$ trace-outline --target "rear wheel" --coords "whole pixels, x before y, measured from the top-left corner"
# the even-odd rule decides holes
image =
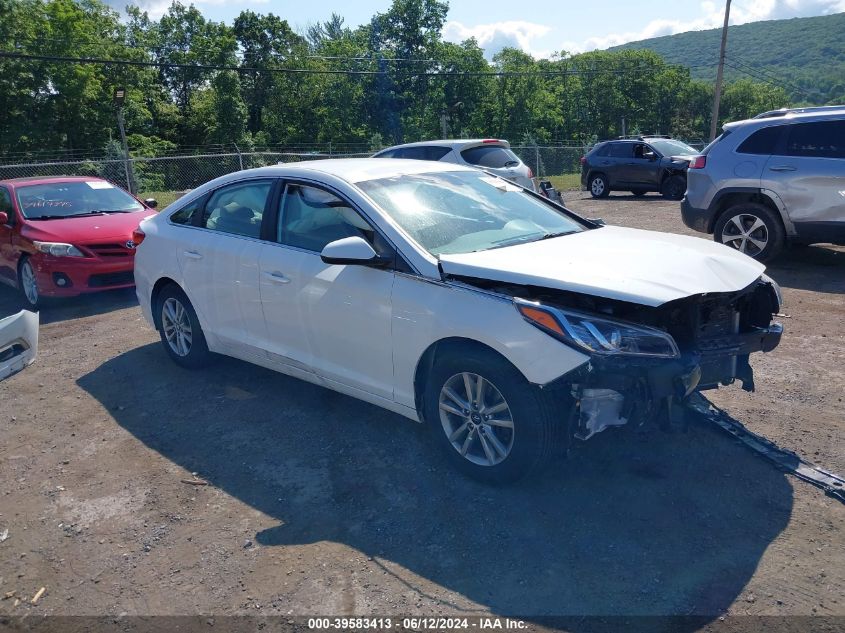
[[[554,422],[544,406],[539,390],[528,382],[517,369],[492,351],[476,348],[447,351],[439,356],[426,382],[425,399],[425,418],[446,457],[462,472],[480,481],[496,484],[512,482],[540,469],[547,461],[553,445]]]
[[[714,227],[714,240],[736,249],[760,261],[769,261],[782,251],[785,244],[785,232],[780,219],[768,206],[754,202],[742,202],[729,207],[719,218]]]
[[[686,179],[682,176],[677,174],[672,176],[671,176],[664,181],[661,191],[664,198],[672,200],[681,200],[684,196],[687,184]]]
[[[608,196],[610,192],[606,176],[602,172],[591,176],[588,184],[591,195],[595,198],[604,198]]]
[[[19,265],[18,276],[18,288],[24,301],[29,308],[35,309],[39,306],[40,294],[34,269],[28,257],[24,257]]]
[[[170,285],[163,289],[157,300],[161,340],[168,354],[174,362],[184,367],[193,369],[207,365],[211,358],[204,335],[195,311],[187,297],[181,289],[174,285]]]

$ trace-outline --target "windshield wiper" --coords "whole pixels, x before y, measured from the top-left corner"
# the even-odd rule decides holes
[[[564,231],[552,233],[548,233],[537,239],[536,241],[540,241],[554,238],[568,235],[578,232],[573,230]]]
[[[515,166],[519,164],[519,161],[515,160],[509,160],[511,161],[507,161],[504,165],[505,168]]]

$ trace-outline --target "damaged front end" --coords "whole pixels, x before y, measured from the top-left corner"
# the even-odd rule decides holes
[[[576,438],[587,439],[610,426],[655,421],[664,428],[683,424],[683,403],[693,392],[716,388],[740,380],[744,390],[754,391],[753,371],[749,363],[750,353],[773,350],[780,342],[783,326],[773,322],[773,316],[779,312],[781,300],[777,285],[764,275],[741,291],[688,296],[654,307],[570,292],[521,286],[505,286],[473,280],[473,285],[483,284],[487,289],[510,293],[517,308],[526,320],[559,340],[589,354],[590,362],[560,378],[551,387],[564,388],[571,392],[574,404],[570,432]]]

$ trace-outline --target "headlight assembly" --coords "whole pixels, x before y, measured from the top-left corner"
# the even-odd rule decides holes
[[[526,320],[559,340],[593,354],[610,355],[625,355],[643,357],[678,358],[680,353],[676,343],[670,335],[658,329],[609,319],[595,315],[561,309],[519,299],[514,299],[515,306]]]
[[[35,241],[33,243],[37,249],[43,253],[51,255],[55,257],[85,257],[85,254],[72,244]]]

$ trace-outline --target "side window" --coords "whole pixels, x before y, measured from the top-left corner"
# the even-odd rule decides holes
[[[628,158],[632,157],[632,150],[633,144],[629,143],[613,143],[610,147],[610,151],[609,156],[617,158]]]
[[[217,190],[210,196],[205,207],[200,225],[201,227],[226,233],[256,238],[260,238],[261,224],[264,210],[272,185],[272,180],[254,180],[227,185]]]
[[[759,155],[771,155],[776,151],[783,127],[784,126],[771,126],[760,129],[753,133],[744,141],[740,145],[736,151],[739,153]]]
[[[611,144],[607,143],[603,143],[605,144],[600,145],[596,151],[596,155],[604,157],[609,155],[609,152]]]
[[[14,224],[15,218],[14,209],[13,211],[11,196],[8,190],[4,187],[0,187],[0,212],[5,212],[8,216],[8,224]]]
[[[378,155],[374,157],[380,158],[396,158],[397,150],[389,150],[378,154]]]
[[[401,157],[405,159],[420,160],[426,160],[426,147],[416,146],[414,147],[408,147],[401,150]]]
[[[845,120],[841,120],[794,124],[789,127],[786,154],[790,156],[809,157],[845,158]]]
[[[328,191],[309,186],[296,184],[287,184],[281,199],[280,220],[277,235],[277,242],[319,253],[330,242],[352,236],[362,236],[372,244],[374,240],[374,232],[370,225],[346,202]]]
[[[177,224],[191,224],[194,214],[201,208],[204,197],[201,197],[189,203],[169,216],[170,222]]]

